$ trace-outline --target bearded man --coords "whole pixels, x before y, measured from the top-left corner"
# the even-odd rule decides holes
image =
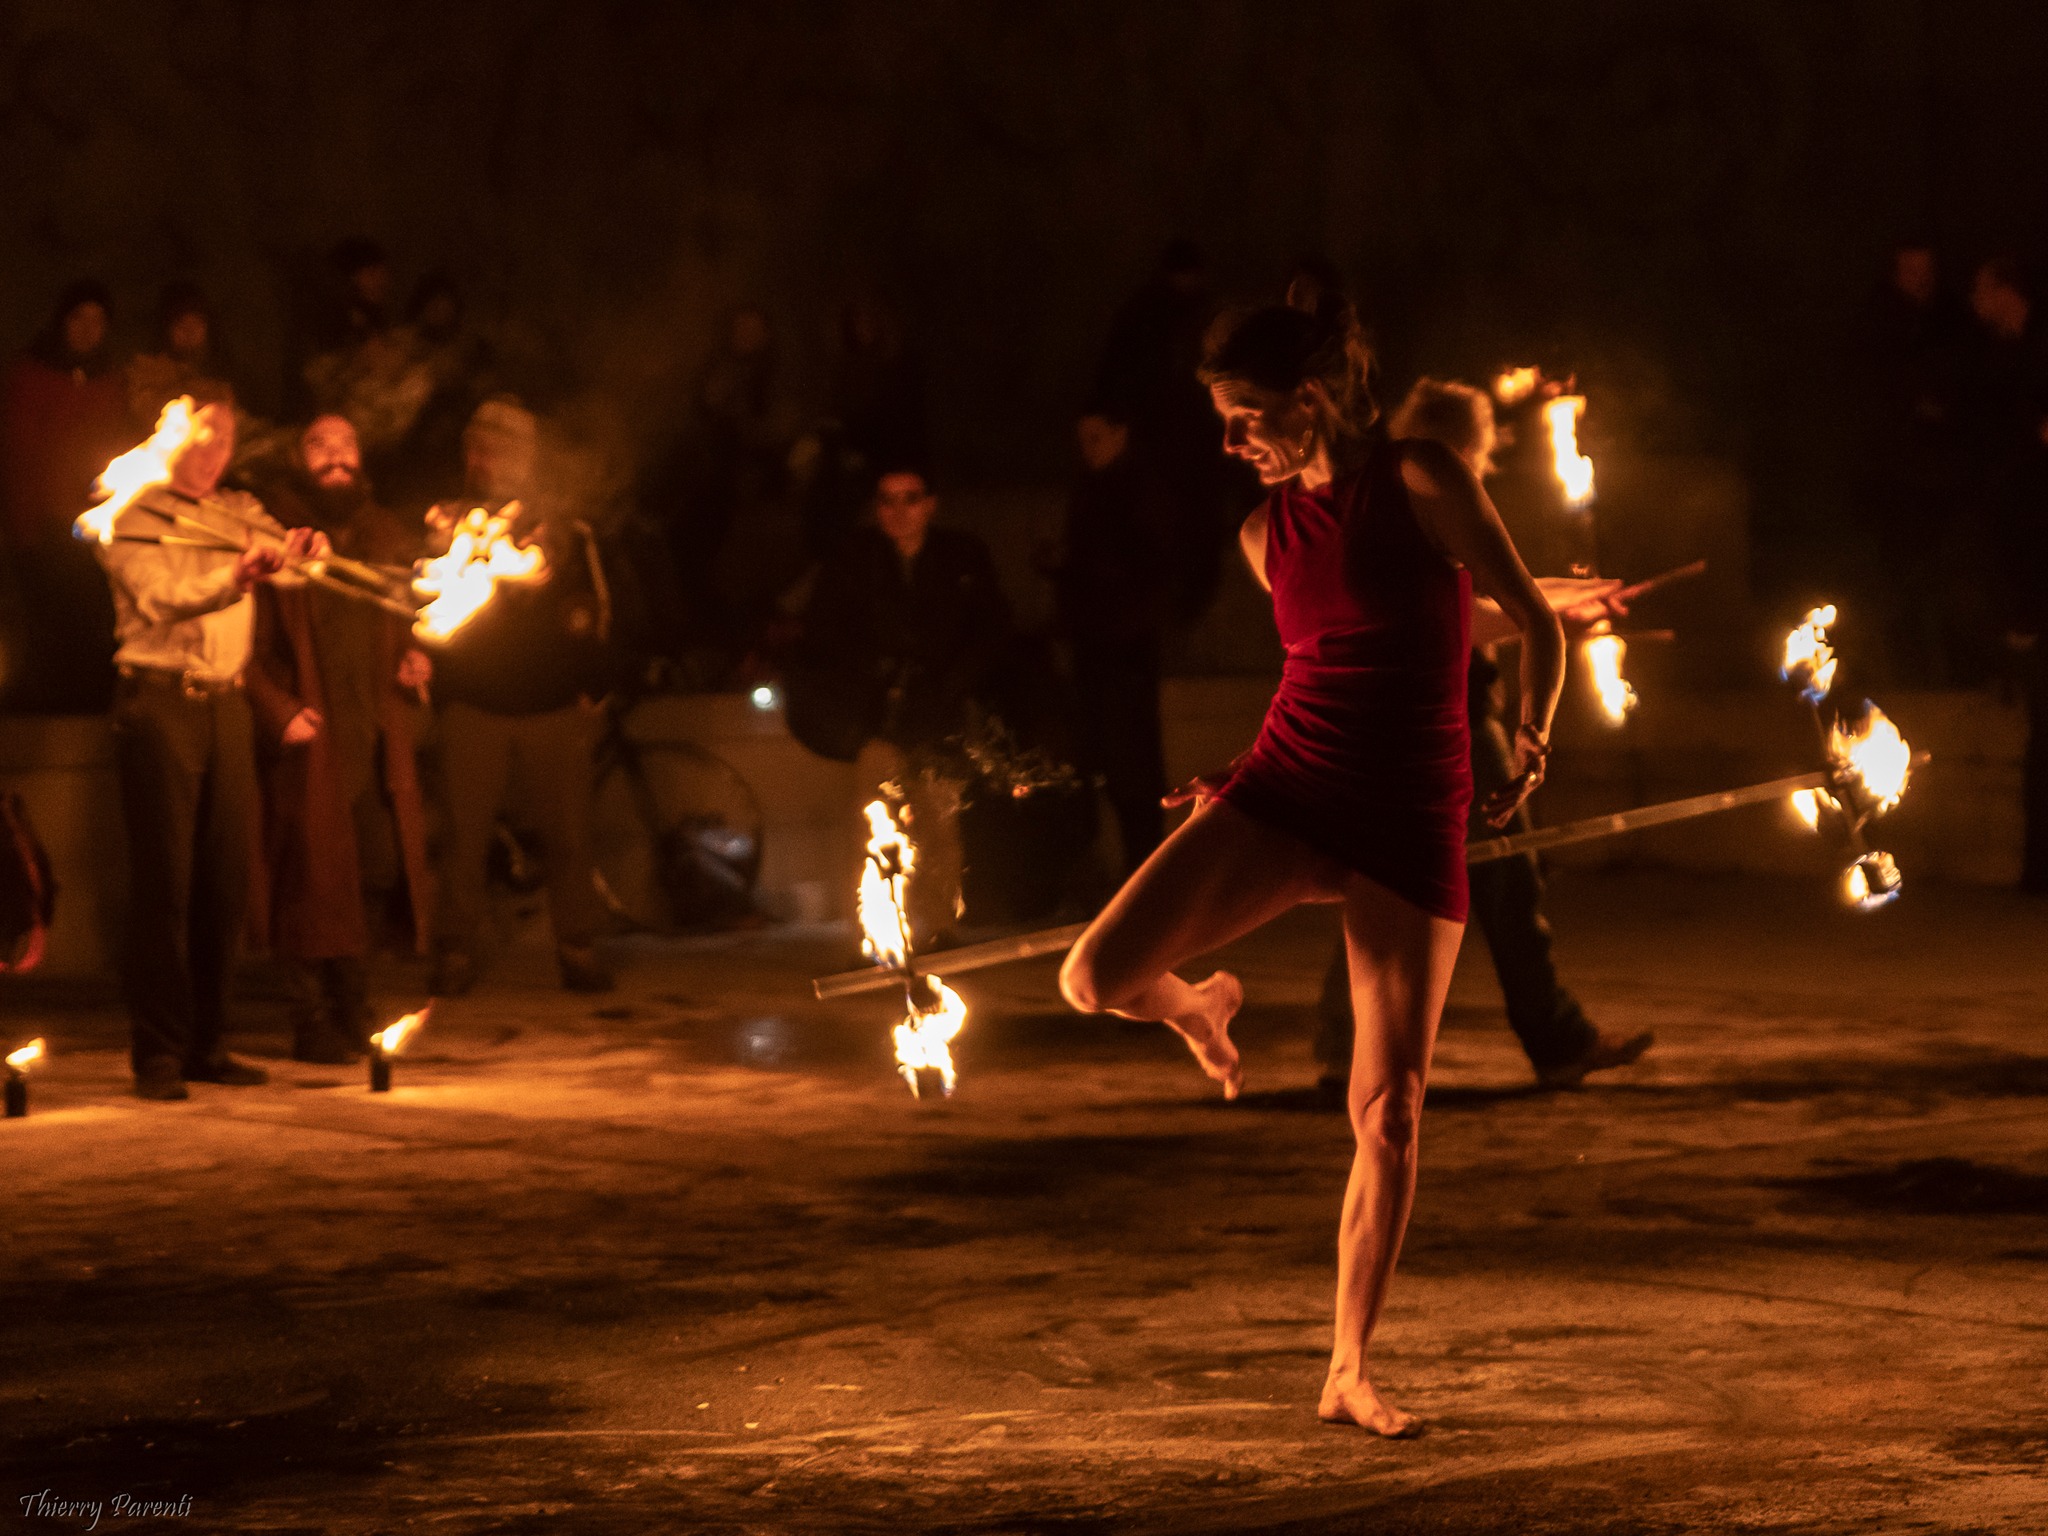
[[[294,1058],[339,1065],[360,1057],[371,1024],[366,961],[383,921],[403,911],[414,948],[424,954],[432,905],[423,802],[416,766],[416,744],[431,667],[403,619],[371,604],[319,586],[268,589],[258,600],[248,679],[261,775],[271,948],[294,972]],[[417,541],[371,496],[354,427],[340,415],[323,415],[309,424],[299,438],[293,483],[272,500],[282,522],[323,532],[338,553],[393,569],[394,585],[404,577]]]

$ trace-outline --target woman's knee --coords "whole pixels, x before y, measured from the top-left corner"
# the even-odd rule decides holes
[[[1399,1152],[1410,1151],[1418,1142],[1425,1083],[1420,1072],[1401,1072],[1362,1088],[1355,1084],[1351,1100],[1351,1118],[1359,1147]]]

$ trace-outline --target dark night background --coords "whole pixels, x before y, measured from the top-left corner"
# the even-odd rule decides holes
[[[735,301],[766,304],[799,389],[838,303],[873,285],[900,303],[930,366],[940,471],[955,485],[1056,481],[1069,465],[1069,425],[1111,312],[1174,232],[1203,242],[1227,294],[1268,293],[1298,251],[1324,250],[1356,280],[1396,384],[1420,370],[1478,376],[1513,358],[1578,371],[1593,400],[1586,431],[1596,459],[1621,447],[1730,458],[1749,478],[1759,566],[1794,570],[1854,515],[1837,485],[1841,336],[1898,237],[1919,233],[1940,246],[1952,284],[1986,251],[2042,248],[2048,143],[2039,78],[2048,12],[2017,0],[1965,3],[1361,4],[1196,0],[1170,6],[1040,4],[246,3],[0,5],[0,334],[26,341],[61,282],[94,273],[115,286],[122,340],[138,341],[159,284],[190,276],[212,294],[251,404],[273,406],[328,245],[360,231],[392,248],[400,280],[445,263],[468,284],[472,311],[541,397],[629,462],[669,428],[672,400]]]

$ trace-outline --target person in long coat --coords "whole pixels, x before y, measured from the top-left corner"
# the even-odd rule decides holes
[[[369,1024],[366,963],[383,916],[404,895],[415,952],[426,953],[433,903],[424,803],[415,761],[422,697],[432,671],[403,619],[339,594],[304,585],[269,589],[258,604],[247,682],[261,766],[270,946],[296,973],[294,1057],[337,1065],[361,1054]],[[411,551],[401,524],[371,501],[361,483],[360,457],[352,427],[338,416],[313,421],[300,440],[301,496],[273,498],[280,521],[323,528],[341,553],[402,569]]]

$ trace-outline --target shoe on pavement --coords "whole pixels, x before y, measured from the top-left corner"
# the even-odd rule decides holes
[[[187,1069],[184,1074],[186,1082],[203,1082],[226,1086],[261,1086],[270,1080],[267,1071],[223,1055],[213,1060]]]
[[[148,1059],[135,1070],[134,1091],[137,1097],[147,1100],[170,1102],[188,1100],[189,1093],[176,1060],[168,1056]]]
[[[1630,1064],[1639,1059],[1654,1043],[1654,1033],[1648,1029],[1623,1038],[1596,1028],[1592,1042],[1579,1057],[1539,1071],[1537,1075],[1539,1084],[1548,1090],[1578,1086],[1588,1074]]]

